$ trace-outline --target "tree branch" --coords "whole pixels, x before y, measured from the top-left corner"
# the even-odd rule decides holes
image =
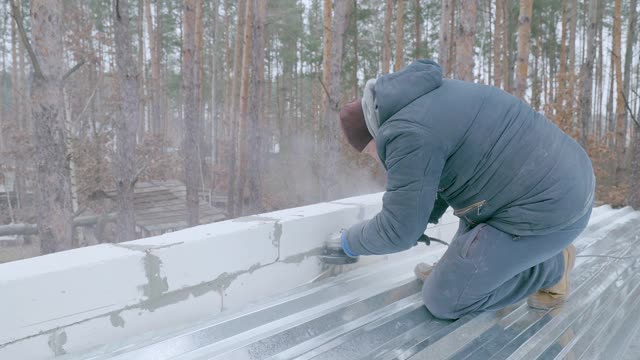
[[[83,65],[87,62],[83,59],[65,73],[62,79],[63,83],[69,77]]]
[[[99,86],[101,85],[102,79],[102,74],[96,83],[96,84],[94,88],[85,105],[78,115],[75,120],[75,122],[79,121],[86,111],[91,103],[97,91]]]
[[[330,96],[329,91],[326,86],[322,80],[323,79],[319,76],[318,75],[318,80],[322,86],[323,89],[329,101],[329,105],[330,107],[335,109],[339,108],[339,102],[336,101]]]
[[[318,80],[320,83],[327,97],[330,98],[329,92],[326,86],[322,80],[323,79],[319,76],[318,75]]]
[[[120,3],[119,0],[116,0],[115,3],[116,19],[119,21],[121,21],[120,7]]]
[[[136,175],[135,175],[131,185],[133,187],[138,182],[141,175],[145,172],[148,167],[149,163],[147,162],[145,162],[145,163],[138,171]]]
[[[625,106],[627,109],[631,118],[635,124],[638,129],[640,130],[640,124],[636,118],[634,114],[632,109],[631,109],[626,96],[623,91],[622,93],[623,98],[625,105]]]
[[[20,36],[25,47],[31,60],[34,69],[35,77],[40,79],[44,79],[44,75],[41,70],[40,65],[31,46],[28,38],[25,31],[21,14],[20,9],[17,5],[14,0],[9,0],[11,8],[11,13],[13,18],[16,23]]]

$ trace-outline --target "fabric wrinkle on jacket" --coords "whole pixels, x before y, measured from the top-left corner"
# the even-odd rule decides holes
[[[471,224],[485,223],[514,236],[547,234],[563,228],[579,219],[593,204],[595,181],[591,161],[580,145],[545,117],[517,98],[495,87],[443,78],[440,66],[431,60],[418,60],[399,72],[385,75],[377,79],[375,90],[380,126],[375,140],[378,154],[387,172],[387,188],[383,198],[383,209],[373,218],[355,225],[348,229],[347,240],[350,250],[360,255],[393,253],[409,249],[425,231],[428,222],[436,223],[450,205],[455,214]]]

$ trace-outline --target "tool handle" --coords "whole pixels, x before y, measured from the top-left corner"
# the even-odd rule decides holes
[[[427,246],[431,245],[431,242],[437,242],[447,246],[449,246],[449,243],[439,239],[427,236],[427,235],[424,234],[420,236],[420,238],[416,241],[425,243]]]

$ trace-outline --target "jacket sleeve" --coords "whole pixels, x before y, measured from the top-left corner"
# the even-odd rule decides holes
[[[442,198],[439,192],[438,191],[437,196],[437,197],[435,201],[433,209],[429,218],[428,222],[432,224],[437,224],[449,206],[447,202]]]
[[[440,139],[423,126],[408,121],[395,119],[382,126],[376,140],[378,151],[387,170],[387,188],[383,198],[383,209],[373,218],[353,226],[347,231],[346,243],[353,254],[358,255],[388,254],[406,250],[417,244],[418,239],[424,232],[433,209],[437,194],[437,189],[446,158],[446,153],[440,145]]]

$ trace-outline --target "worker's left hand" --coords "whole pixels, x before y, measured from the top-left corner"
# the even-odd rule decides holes
[[[333,236],[325,243],[325,247],[322,255],[320,255],[320,259],[325,263],[329,264],[338,265],[351,264],[357,262],[359,257],[351,252],[348,247],[346,240],[346,231],[342,231],[341,233],[337,233]]]
[[[348,246],[347,239],[347,232],[346,230],[342,232],[341,237],[341,248],[344,253],[349,257],[353,258],[357,258],[359,256],[357,255],[352,253]]]

